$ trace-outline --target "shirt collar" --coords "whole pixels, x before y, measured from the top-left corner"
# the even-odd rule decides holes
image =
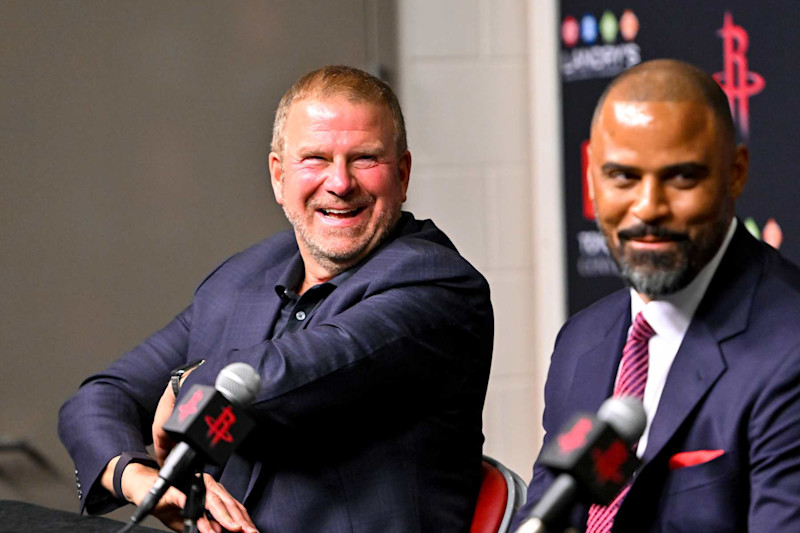
[[[287,298],[295,300],[298,298],[297,289],[303,281],[305,273],[303,261],[299,250],[289,261],[284,270],[278,279],[274,286],[275,291],[279,297],[283,299]],[[326,282],[314,286],[331,285],[335,288],[342,284],[354,274],[355,269],[351,268],[335,276]]]
[[[735,216],[730,224],[722,244],[714,256],[688,285],[681,290],[657,300],[653,300],[646,304],[635,290],[631,288],[631,316],[634,317],[641,311],[657,335],[682,337],[688,329],[691,320],[710,283],[735,232],[738,223]]]

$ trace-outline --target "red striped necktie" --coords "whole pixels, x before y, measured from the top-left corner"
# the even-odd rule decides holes
[[[614,396],[633,396],[639,399],[643,398],[648,372],[649,340],[655,333],[640,311],[634,319],[632,330],[624,348],[618,378],[614,390]],[[620,492],[611,503],[606,506],[594,504],[590,507],[586,533],[605,533],[610,532],[617,512],[630,487],[630,482]]]

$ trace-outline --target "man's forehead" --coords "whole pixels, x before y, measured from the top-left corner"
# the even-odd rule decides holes
[[[619,123],[634,127],[645,126],[650,125],[654,119],[651,109],[646,105],[641,102],[623,101],[618,101],[611,104],[611,108],[615,121]]]
[[[392,143],[391,134],[391,114],[379,104],[364,100],[354,101],[339,95],[330,97],[318,97],[304,98],[293,103],[288,115],[285,136],[286,148],[291,147],[292,151],[319,152],[329,150],[334,145],[346,145],[351,149],[363,151],[383,151]]]
[[[342,95],[333,95],[331,96],[312,96],[293,102],[288,112],[287,122],[314,124],[315,123],[321,124],[337,118],[346,121],[357,121],[364,125],[377,125],[384,121],[391,121],[391,112],[379,103],[361,99],[352,99]]]
[[[628,132],[638,135],[669,134],[688,136],[714,136],[716,132],[716,121],[712,110],[703,102],[695,100],[658,100],[648,101],[617,99],[608,99],[604,104],[599,117],[592,129],[592,138],[602,135],[606,137]]]

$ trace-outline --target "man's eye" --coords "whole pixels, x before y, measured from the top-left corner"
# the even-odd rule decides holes
[[[617,171],[609,174],[609,178],[619,183],[630,183],[634,181],[639,179],[639,176],[631,172]]]
[[[353,163],[356,167],[361,168],[367,168],[372,166],[377,163],[377,157],[368,155],[363,155],[355,159]]]
[[[677,187],[682,188],[689,188],[695,185],[698,181],[698,177],[691,173],[681,173],[673,175],[669,179],[670,183]]]

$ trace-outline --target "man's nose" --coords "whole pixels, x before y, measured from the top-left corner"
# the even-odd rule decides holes
[[[325,187],[326,191],[334,195],[341,197],[347,196],[355,187],[355,180],[351,173],[346,160],[337,158],[332,163],[328,168],[328,175],[326,176]]]
[[[643,222],[651,222],[656,221],[668,215],[670,210],[663,184],[659,178],[655,176],[643,176],[636,190],[636,197],[630,211],[635,216]]]

